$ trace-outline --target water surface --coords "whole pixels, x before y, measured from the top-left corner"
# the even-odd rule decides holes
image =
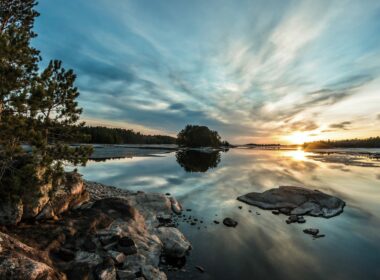
[[[90,162],[87,167],[79,169],[86,179],[131,190],[143,190],[149,192],[171,193],[186,207],[193,211],[185,213],[204,221],[203,224],[191,225],[181,221],[179,227],[192,243],[193,248],[184,268],[186,272],[178,273],[176,278],[189,279],[380,279],[380,171],[378,158],[371,158],[338,154],[316,154],[299,151],[233,149],[227,152],[205,154],[198,152],[171,152],[150,157],[136,157],[95,162]],[[340,216],[329,219],[306,217],[306,224],[285,224],[286,216],[279,215],[247,205],[236,200],[237,196],[254,191],[261,192],[281,185],[293,185],[316,189],[337,196],[346,201],[347,205]],[[317,227],[326,237],[314,240],[301,231],[307,227]],[[240,223],[236,228],[228,228],[221,224],[214,224],[214,220],[222,221],[227,216],[233,218]],[[193,267],[200,264],[207,272],[201,274]]]

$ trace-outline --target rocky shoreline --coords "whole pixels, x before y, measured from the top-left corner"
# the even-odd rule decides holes
[[[79,200],[75,203],[65,204],[55,196],[42,207],[40,213],[33,219],[21,220],[17,225],[9,226],[3,226],[0,230],[0,279],[69,279],[98,279],[107,280],[118,279],[122,280],[131,279],[167,279],[166,274],[160,268],[165,264],[165,258],[183,258],[191,248],[190,244],[181,232],[169,222],[173,216],[181,213],[182,207],[174,198],[166,195],[140,192],[131,192],[93,182],[81,180],[81,184],[76,181],[75,191],[67,192],[67,184],[65,191],[55,193],[70,193],[70,197],[65,197],[63,201],[71,201],[72,193],[85,199]],[[60,208],[53,201],[60,201]]]

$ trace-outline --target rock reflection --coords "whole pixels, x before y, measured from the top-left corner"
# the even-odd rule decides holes
[[[182,151],[178,151],[176,154],[176,159],[179,165],[187,172],[205,172],[212,168],[216,168],[220,162],[221,158],[219,151],[209,152],[190,150],[186,150]]]

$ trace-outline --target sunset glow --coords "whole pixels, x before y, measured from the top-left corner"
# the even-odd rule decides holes
[[[295,1],[237,1],[212,0],[208,1],[95,1],[77,0],[73,1],[40,1],[39,8],[41,15],[36,22],[36,32],[40,35],[32,42],[43,53],[44,63],[52,58],[63,59],[66,68],[74,68],[78,76],[77,84],[80,91],[79,104],[85,109],[82,118],[92,124],[105,124],[112,127],[137,128],[141,131],[175,135],[187,124],[203,124],[217,131],[232,143],[266,143],[301,144],[312,139],[337,139],[378,136],[380,124],[380,36],[376,36],[380,25],[380,1]]]

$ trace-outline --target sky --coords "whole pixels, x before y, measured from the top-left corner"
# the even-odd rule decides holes
[[[35,25],[35,31],[39,34],[32,44],[42,51],[41,69],[52,59],[61,59],[66,68],[72,68],[77,74],[76,84],[80,90],[79,104],[84,110],[82,117],[89,125],[129,128],[142,132],[175,135],[188,124],[205,125],[219,132],[222,138],[234,143],[297,143],[325,139],[361,138],[380,135],[380,1],[376,0],[239,0],[53,0],[40,0],[37,9],[41,14]]]

